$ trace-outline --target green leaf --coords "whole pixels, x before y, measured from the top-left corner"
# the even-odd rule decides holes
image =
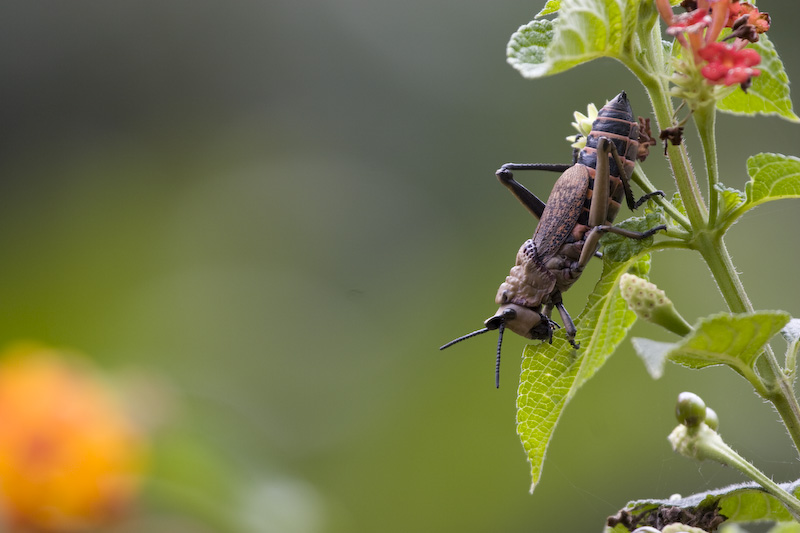
[[[673,206],[676,207],[681,214],[686,215],[687,213],[680,194],[676,192],[673,196],[670,201]]]
[[[800,118],[793,112],[788,79],[784,66],[773,45],[766,34],[761,34],[758,42],[748,46],[758,52],[763,61],[757,66],[761,74],[752,78],[752,86],[745,92],[737,89],[721,100],[716,104],[719,110],[734,114],[753,115],[757,114],[776,115],[794,122],[800,122]]]
[[[687,367],[697,369],[714,365],[726,364],[747,377],[752,375],[753,367],[765,344],[789,322],[790,316],[782,311],[761,311],[752,313],[734,314],[724,313],[701,319],[695,327],[695,331],[674,345],[667,355],[672,361]]]
[[[522,369],[517,399],[517,431],[531,467],[532,482],[531,493],[535,488],[540,478],[547,446],[564,407],[572,395],[572,389],[579,366],[568,342],[561,338],[554,338],[553,344],[527,345],[523,353]]]
[[[608,233],[602,238],[603,252],[604,256],[613,261],[624,261],[628,258],[639,254],[653,244],[653,236],[640,240],[633,239],[612,233]],[[662,208],[658,207],[654,209],[648,208],[643,217],[631,217],[618,224],[617,227],[638,232],[644,232],[657,226],[665,223],[665,219]]]
[[[560,0],[548,0],[544,7],[534,18],[539,18],[559,11],[561,2]]]
[[[747,211],[765,202],[782,199],[800,198],[800,158],[773,153],[759,153],[747,159],[747,170],[751,179],[745,184],[745,201],[734,209],[723,214],[724,223],[726,227],[730,226]]]
[[[545,343],[527,346],[523,354],[522,369],[517,400],[517,430],[530,463],[532,480],[531,491],[536,487],[540,478],[547,447],[564,408],[580,386],[599,370],[624,338],[636,317],[619,294],[618,282],[622,274],[630,270],[643,278],[649,270],[649,256],[643,255],[616,263],[607,258],[604,261],[604,271],[588,301],[586,308],[575,321],[578,331],[576,338],[581,347],[576,353],[565,339],[562,333],[557,333],[551,345]]]
[[[788,198],[800,198],[800,158],[771,153],[761,153],[747,159],[747,169],[751,179],[746,185],[747,207],[749,209],[767,201]]]
[[[601,57],[621,58],[630,43],[637,26],[640,0],[566,0],[559,3],[559,16],[554,21],[536,20],[519,28],[512,36],[507,48],[508,62],[526,78],[535,78],[552,75],[569,69],[582,63]],[[555,7],[548,2],[544,10]]]
[[[720,213],[723,217],[734,211],[744,203],[746,199],[745,193],[737,189],[724,186],[722,183],[716,183],[715,188],[720,194],[721,199],[720,206]]]
[[[603,274],[588,299],[586,307],[576,321],[579,329],[576,340],[581,346],[581,367],[576,379],[575,390],[586,382],[601,368],[623,340],[636,319],[635,313],[629,309],[619,290],[619,279],[626,271],[646,279],[650,268],[650,254],[643,254],[639,256],[633,256],[626,261],[617,263],[604,258],[604,269]]]
[[[534,69],[546,62],[547,51],[553,39],[554,33],[554,23],[550,20],[545,19],[531,21],[529,24],[522,26],[512,35],[507,48],[507,59],[510,64],[525,74],[526,69]]]
[[[625,508],[609,520],[614,526],[618,526],[616,519],[626,516],[631,519],[630,530],[640,527],[651,526],[661,522],[664,516],[672,516],[677,521],[710,531],[722,523],[765,521],[782,522],[792,521],[792,517],[783,505],[774,497],[763,490],[759,485],[752,483],[744,483],[730,486],[713,491],[695,494],[685,498],[641,500],[629,502]],[[792,483],[779,484],[781,488],[796,496],[800,495],[800,480]],[[605,532],[618,531],[607,525]]]

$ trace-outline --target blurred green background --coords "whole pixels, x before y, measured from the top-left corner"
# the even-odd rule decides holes
[[[520,243],[531,235],[535,222],[494,178],[494,170],[505,161],[569,162],[572,112],[627,90],[637,114],[649,114],[645,94],[632,75],[612,60],[597,61],[553,78],[525,81],[504,60],[509,35],[539,10],[545,2],[376,1],[144,1],[134,2],[4,2],[1,8],[2,119],[0,217],[0,340],[32,339],[82,350],[110,369],[141,371],[172,390],[177,406],[157,442],[154,480],[147,497],[147,512],[185,520],[187,531],[374,532],[595,531],[629,499],[695,492],[742,480],[738,474],[713,464],[696,464],[673,454],[665,438],[674,425],[674,400],[682,389],[698,393],[720,414],[722,434],[731,445],[781,482],[800,476],[795,454],[775,414],[732,372],[717,368],[698,373],[670,366],[664,379],[652,382],[628,342],[570,404],[556,432],[537,492],[528,495],[529,469],[514,429],[516,384],[523,339],[507,336],[500,391],[493,384],[495,338],[483,337],[441,353],[438,345],[481,326]],[[799,209],[794,200],[761,207],[732,229],[727,242],[756,307],[800,313],[797,278]],[[719,117],[722,182],[742,189],[746,156],[762,151],[800,155],[799,126],[771,118]],[[690,321],[724,307],[705,266],[691,254],[674,252],[655,257],[652,276]],[[790,79],[800,79],[796,3],[760,2],[772,16],[771,38],[781,53]],[[600,272],[595,264],[566,296],[566,306],[577,315]],[[651,180],[669,193],[675,190],[657,147],[644,166]],[[536,193],[546,197],[555,176],[521,176]],[[637,323],[633,335],[670,340],[663,331]],[[696,167],[703,168],[698,146],[691,131],[687,141]]]

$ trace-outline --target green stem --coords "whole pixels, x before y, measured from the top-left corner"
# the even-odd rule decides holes
[[[689,221],[668,199],[657,196],[652,199],[668,213],[670,217],[687,231],[691,231],[691,226]],[[632,181],[638,185],[646,193],[654,192],[656,188],[649,180],[637,163],[632,175]]]
[[[668,159],[691,226],[696,229],[704,228],[706,224],[707,210],[689,160],[685,146],[682,142],[679,146],[669,144],[667,148]],[[672,126],[674,110],[671,100],[661,81],[651,76],[642,77],[640,73],[634,72],[640,77],[651,100],[658,128],[662,130]]]
[[[789,377],[793,380],[795,376],[798,351],[800,351],[800,339],[795,339],[790,345],[787,350],[786,355],[786,367],[785,371],[788,377]]]
[[[800,409],[789,378],[783,372],[770,346],[766,345],[763,354],[757,361],[760,378],[762,382],[761,387],[754,384],[761,395],[772,403],[778,412],[792,439],[797,450],[800,451]],[[713,237],[708,232],[702,232],[696,237],[695,246],[706,262],[730,310],[735,313],[753,312],[753,307],[746,293],[721,236]]]
[[[738,276],[722,239],[723,232],[714,227],[718,213],[718,193],[714,187],[719,180],[715,139],[715,108],[695,110],[695,118],[703,145],[709,180],[710,213],[705,204],[684,143],[678,146],[668,145],[667,152],[676,184],[694,235],[692,246],[699,251],[709,267],[730,310],[739,313],[752,311],[753,307]],[[639,78],[648,93],[659,129],[664,129],[673,125],[675,110],[669,95],[667,78],[660,74],[667,61],[661,41],[659,24],[655,24],[649,35],[642,59],[625,61],[626,66]],[[794,394],[790,380],[780,367],[771,348],[768,344],[757,362],[759,379],[753,384],[758,392],[776,407],[796,447],[800,452],[800,407]]]
[[[712,229],[715,225],[718,213],[718,206],[719,192],[715,189],[719,179],[718,159],[716,147],[715,128],[716,107],[714,102],[710,103],[712,104],[699,107],[694,111],[694,117],[704,152],[708,182],[709,212],[708,223],[708,227]]]
[[[665,250],[671,249],[686,250],[692,250],[691,245],[683,240],[662,240],[654,243],[652,246],[648,248],[648,252],[660,251]]]
[[[661,41],[660,26],[655,24],[649,35],[649,41],[645,47],[644,64],[633,60],[625,62],[626,66],[638,77],[645,88],[651,101],[658,128],[662,130],[672,126],[675,112],[669,92],[667,78],[653,73],[660,73],[667,62]],[[694,173],[691,166],[685,144],[675,146],[669,143],[667,149],[670,165],[688,217],[692,227],[697,230],[705,227],[708,213]]]
[[[783,489],[724,442],[718,434],[704,423],[696,427],[687,427],[681,424],[670,434],[669,439],[675,451],[687,457],[699,460],[712,460],[737,469],[751,479],[757,482],[763,489],[781,502],[796,520],[800,520],[800,501],[793,495]]]

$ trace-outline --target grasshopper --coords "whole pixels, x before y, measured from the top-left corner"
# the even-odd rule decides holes
[[[553,308],[558,310],[569,342],[576,350],[580,347],[575,341],[577,329],[562,301],[562,295],[579,277],[591,258],[596,255],[600,238],[606,233],[614,233],[633,239],[643,239],[667,228],[663,224],[644,232],[631,231],[612,225],[624,197],[629,208],[633,211],[653,195],[664,195],[662,191],[654,191],[635,200],[628,181],[639,157],[640,125],[635,119],[624,90],[601,109],[586,140],[586,146],[577,153],[572,165],[506,163],[496,173],[497,178],[539,221],[533,237],[525,241],[517,253],[515,265],[499,288],[494,302],[500,306],[497,312],[483,323],[485,327],[456,339],[440,347],[444,349],[458,342],[489,331],[499,330],[495,371],[495,385],[499,388],[500,355],[504,329],[508,329],[526,338],[552,342],[553,331],[560,326],[550,318]],[[562,172],[551,192],[546,204],[513,178],[512,170],[541,170]]]

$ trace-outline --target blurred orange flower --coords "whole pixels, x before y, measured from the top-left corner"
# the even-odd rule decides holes
[[[57,350],[36,345],[17,345],[0,354],[0,509],[6,530],[49,532],[77,532],[112,523],[120,519],[134,502],[143,471],[146,448],[145,440],[97,375],[85,364],[80,364],[68,355]]]

